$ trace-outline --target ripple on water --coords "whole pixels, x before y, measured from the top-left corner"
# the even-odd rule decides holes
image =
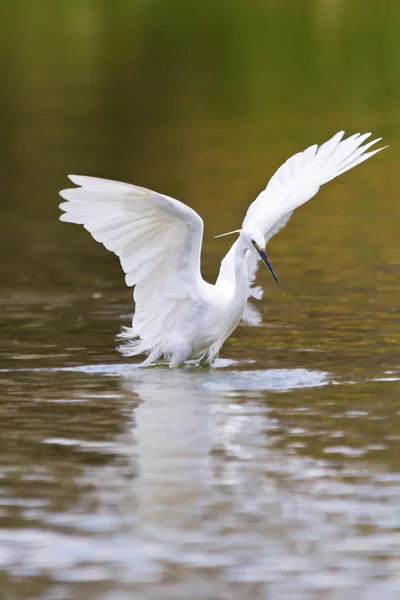
[[[237,366],[242,363],[226,359],[219,359],[212,369],[198,369],[190,368],[178,370],[180,381],[185,386],[185,378],[191,385],[195,376],[198,385],[206,390],[215,391],[287,391],[298,388],[319,387],[326,385],[331,381],[331,376],[326,372],[300,368],[286,369],[244,370],[230,370],[229,367]],[[170,370],[163,366],[141,369],[139,365],[128,363],[120,364],[100,364],[53,368],[11,369],[5,369],[0,372],[21,371],[50,372],[69,372],[111,377],[128,377],[157,382],[167,378],[175,379],[176,375],[172,375]],[[248,366],[250,361],[242,361],[244,366]],[[224,373],[219,372],[223,369]]]

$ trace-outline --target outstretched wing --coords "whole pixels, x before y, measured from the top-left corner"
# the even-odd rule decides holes
[[[135,287],[134,297],[136,304],[134,323],[135,334],[146,337],[166,334],[167,323],[173,327],[177,306],[189,298],[192,302],[199,300],[198,287],[201,279],[200,268],[200,258],[203,230],[203,221],[195,211],[179,201],[140,187],[98,178],[79,176],[69,176],[70,180],[79,187],[61,191],[60,195],[67,201],[59,205],[64,212],[60,220],[83,225],[94,238],[119,257],[127,285]]]
[[[382,138],[379,138],[362,145],[371,134],[355,134],[342,141],[344,132],[340,131],[329,140],[320,146],[314,145],[288,159],[275,173],[265,188],[250,206],[244,219],[242,227],[255,227],[262,231],[267,241],[285,225],[295,209],[309,200],[318,192],[320,186],[364,161],[384,148],[366,151]],[[235,243],[222,262],[218,280],[229,279],[234,268]],[[253,254],[249,254],[249,262],[248,266],[250,283],[254,282],[258,264],[257,258]],[[260,287],[249,290],[254,297],[261,297],[262,291]]]
[[[363,145],[362,144],[371,134],[355,134],[342,141],[344,131],[340,131],[329,140],[320,146],[314,145],[288,159],[276,172],[270,180],[266,188],[259,195],[250,206],[243,223],[243,227],[257,227],[263,232],[267,241],[285,225],[295,209],[309,200],[319,191],[320,186],[330,181],[336,177],[366,160],[381,150],[380,148],[368,152],[366,151],[382,138],[378,138]]]

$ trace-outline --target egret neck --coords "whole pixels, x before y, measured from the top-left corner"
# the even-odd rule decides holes
[[[227,310],[223,319],[222,333],[221,337],[225,340],[232,332],[235,329],[241,318],[245,309],[249,293],[249,284],[247,264],[247,253],[250,252],[247,241],[243,235],[240,235],[237,241],[235,256],[235,276],[233,294]]]

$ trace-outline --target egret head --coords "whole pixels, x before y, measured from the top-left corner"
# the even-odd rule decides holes
[[[254,252],[257,256],[261,258],[267,267],[275,281],[279,286],[279,282],[276,275],[274,270],[267,256],[265,249],[266,244],[265,239],[263,233],[259,229],[255,228],[246,228],[241,230],[241,235],[246,241],[248,245],[250,250]]]
[[[254,252],[258,258],[261,258],[267,267],[275,281],[279,286],[279,282],[276,275],[274,270],[267,256],[265,249],[266,244],[265,239],[263,233],[259,229],[255,228],[246,228],[237,230],[216,236],[216,237],[220,237],[234,233],[239,233],[241,238],[245,241],[250,251]]]
[[[265,251],[266,242],[263,233],[259,229],[255,228],[246,228],[241,230],[240,234],[246,241],[250,249],[257,254],[261,251]]]

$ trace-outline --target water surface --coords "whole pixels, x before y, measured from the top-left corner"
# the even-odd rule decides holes
[[[70,2],[64,6],[45,0],[38,5],[12,3],[3,9],[0,68],[3,85],[0,100],[1,237],[0,362],[0,587],[4,597],[55,600],[202,599],[395,600],[400,596],[399,311],[398,279],[400,266],[398,201],[400,148],[399,5],[390,0],[382,11],[356,1],[274,2],[203,2],[198,7],[186,2]],[[248,205],[285,158],[312,143],[321,142],[341,128],[383,135],[390,148],[322,189],[269,244],[269,253],[282,285],[277,288],[265,269],[258,274],[264,290],[262,327],[239,327],[227,342],[214,369],[140,368],[116,354],[114,339],[121,325],[127,325],[133,310],[131,291],[125,288],[117,260],[78,227],[58,222],[57,190],[67,186],[66,173],[75,172],[124,180],[165,192],[190,204],[205,220],[203,275],[212,282],[232,239],[212,236],[238,227]]]

